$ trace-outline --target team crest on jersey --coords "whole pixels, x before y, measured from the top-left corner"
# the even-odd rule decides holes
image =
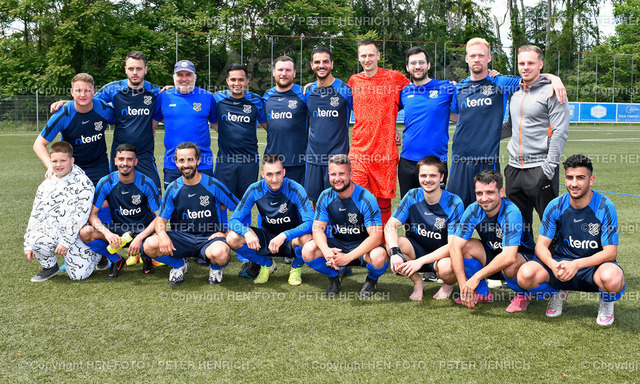
[[[197,112],[200,112],[202,110],[202,106],[201,103],[193,103],[193,110]]]
[[[96,131],[101,131],[103,128],[103,122],[101,121],[99,121],[94,123],[94,127]]]
[[[331,97],[330,100],[330,105],[333,107],[337,107],[339,104],[339,98],[337,97]]]
[[[589,223],[589,228],[588,232],[590,235],[595,236],[599,234],[599,228],[598,224],[594,223]]]
[[[355,213],[348,213],[348,221],[352,224],[356,224],[358,220],[357,218],[357,214]]]
[[[482,94],[486,96],[488,96],[492,94],[493,92],[493,86],[489,85],[487,85],[482,87]]]
[[[209,196],[200,196],[200,205],[204,207],[208,206],[210,204],[209,200]]]
[[[132,204],[137,205],[139,205],[141,202],[141,195],[139,194],[135,194],[137,195],[132,195]]]
[[[288,106],[290,109],[294,109],[297,108],[297,100],[290,100],[288,104]]]
[[[246,115],[247,114],[251,113],[252,108],[250,104],[245,104],[247,105],[243,105],[243,111]]]
[[[288,209],[287,207],[287,203],[282,203],[284,204],[280,205],[278,212],[282,214],[286,213]]]
[[[496,225],[496,227],[495,231],[496,237],[501,238],[503,237],[503,232],[501,227]]]
[[[152,103],[152,96],[144,96],[143,99],[143,103],[146,105],[151,105]]]
[[[435,229],[440,230],[443,228],[444,228],[446,222],[445,218],[438,217],[435,221],[434,226]]]
[[[432,99],[436,99],[438,96],[438,91],[436,90],[430,90],[429,95],[430,98]]]

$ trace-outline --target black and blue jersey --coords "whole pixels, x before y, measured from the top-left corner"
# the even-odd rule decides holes
[[[185,94],[179,93],[175,87],[158,95],[154,112],[153,119],[161,122],[164,118],[165,132],[164,140],[165,150],[164,167],[170,169],[177,170],[175,163],[175,148],[181,143],[189,141],[198,145],[201,151],[201,155],[199,169],[213,169],[213,163],[211,145],[211,137],[209,127],[209,122],[216,123],[216,117],[215,113],[216,105],[212,93],[196,86],[191,93]]]
[[[146,81],[141,89],[135,90],[128,86],[128,79],[108,83],[96,94],[96,98],[112,104],[115,114],[115,124],[113,140],[111,150],[111,157],[115,157],[115,150],[118,145],[126,143],[134,145],[137,150],[137,158],[142,159],[154,157],[154,140],[152,122],[156,99],[160,91],[160,88]]]
[[[330,188],[323,191],[318,200],[316,209],[315,220],[328,223],[335,239],[351,242],[364,241],[369,235],[367,231],[367,227],[382,226],[381,213],[375,197],[366,189],[354,183],[355,187],[350,197],[343,199],[339,197],[337,192]]]
[[[218,152],[216,158],[216,163],[250,163],[258,161],[257,123],[264,124],[267,120],[264,108],[264,100],[259,96],[246,90],[243,98],[237,99],[232,97],[229,90],[214,93],[218,126]]]
[[[264,103],[267,121],[267,144],[264,154],[278,154],[283,156],[282,161],[283,165],[295,166],[304,165],[308,138],[308,129],[307,125],[308,119],[306,101],[302,88],[298,85],[294,84],[290,90],[280,93],[275,87],[267,91],[264,95]]]
[[[249,187],[229,221],[229,228],[242,236],[249,230],[242,223],[251,216],[251,210],[255,204],[261,217],[261,227],[272,234],[284,233],[288,241],[303,235],[311,233],[314,215],[313,210],[306,193],[302,186],[290,179],[284,177],[282,187],[277,191],[272,191],[264,179],[254,183]]]
[[[521,251],[533,254],[535,246],[532,236],[529,230],[524,230],[524,223],[520,212],[517,206],[508,199],[502,198],[502,202],[498,214],[492,217],[488,217],[485,212],[477,202],[472,203],[464,212],[459,226],[455,235],[466,240],[470,240],[473,234],[474,230],[476,230],[483,244],[491,250],[493,256],[500,254],[504,247],[513,246],[518,246]]]
[[[405,113],[404,120],[405,127],[403,132],[401,157],[408,160],[417,161],[428,155],[434,155],[445,161],[447,160],[449,134],[448,130],[449,126],[450,109],[455,86],[451,81],[431,79],[427,84],[419,86],[411,84],[402,89],[400,97],[400,109],[404,109]]]
[[[170,221],[172,230],[190,233],[196,235],[207,235],[217,232],[225,232],[224,223],[226,219],[226,211],[222,205],[231,210],[235,209],[238,203],[237,198],[218,180],[205,174],[201,174],[202,178],[197,185],[185,185],[182,177],[175,180],[167,187],[161,204],[159,217]]]
[[[409,226],[406,231],[406,236],[415,240],[426,250],[431,252],[448,243],[448,235],[453,235],[455,232],[464,212],[464,206],[461,199],[457,196],[446,191],[442,191],[441,197],[438,203],[433,205],[428,204],[425,198],[422,188],[416,188],[410,190],[403,198],[398,206],[392,216],[402,223]]]
[[[317,82],[313,83],[307,90],[307,104],[309,119],[309,137],[306,154],[307,163],[319,165],[326,165],[330,156],[336,154],[349,154],[349,122],[353,107],[353,102],[351,88],[339,79],[335,79],[332,85],[325,87],[318,87]]]
[[[587,207],[579,209],[572,207],[570,203],[570,195],[566,193],[556,198],[550,202],[545,210],[540,229],[539,234],[552,239],[557,232],[559,240],[554,253],[559,257],[574,259],[589,257],[602,250],[603,246],[618,244],[618,227],[617,212],[613,203],[605,196],[593,190],[593,195]]]
[[[141,224],[148,225],[156,216],[152,213],[159,210],[160,201],[157,187],[150,178],[139,172],[136,172],[132,183],[125,184],[120,181],[118,175],[118,171],[115,171],[110,174],[102,178],[97,185],[93,203],[97,207],[102,207],[105,200],[108,202],[112,220],[114,223],[127,224]]]
[[[452,151],[453,161],[498,161],[499,145],[503,120],[509,95],[513,93],[519,89],[520,77],[498,75],[500,76],[490,77],[477,81],[473,81],[467,78],[456,85],[450,111],[459,114],[452,144]]]

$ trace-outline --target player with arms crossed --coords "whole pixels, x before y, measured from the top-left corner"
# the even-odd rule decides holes
[[[269,256],[295,257],[289,275],[288,284],[296,286],[302,284],[301,275],[303,263],[301,251],[304,244],[311,239],[311,229],[314,215],[313,210],[303,187],[294,181],[285,177],[286,172],[279,154],[266,154],[263,158],[263,168],[261,174],[263,179],[251,185],[230,218],[229,223],[230,232],[227,238],[227,242],[230,247],[261,266],[259,274],[253,283],[263,284],[267,282],[271,273],[276,270],[276,265]],[[247,227],[244,223],[247,216],[251,217],[251,211],[254,205],[257,207],[261,221],[261,227]]]
[[[229,263],[230,249],[225,240],[226,235],[221,217],[226,214],[226,209],[236,209],[238,199],[221,183],[214,178],[199,172],[197,168],[200,160],[200,149],[195,143],[185,142],[176,147],[176,161],[182,176],[171,183],[165,192],[160,210],[160,216],[156,219],[155,236],[150,237],[144,242],[142,253],[174,268],[169,273],[169,284],[178,284],[182,282],[188,269],[187,257],[199,258],[210,262],[209,284],[216,284],[222,282],[222,269]],[[166,225],[171,220],[171,231],[166,231]]]
[[[384,230],[386,245],[389,250],[391,270],[408,277],[414,282],[414,290],[409,299],[418,301],[423,299],[424,283],[418,272],[434,272],[445,283],[433,297],[437,299],[446,299],[451,295],[456,278],[452,268],[449,256],[449,246],[464,211],[464,207],[459,197],[442,190],[440,185],[446,173],[446,164],[437,156],[427,156],[417,163],[420,188],[411,189],[404,197],[386,225]],[[398,236],[397,229],[407,223],[406,236]]]
[[[302,253],[304,260],[311,268],[329,277],[329,286],[326,292],[329,296],[340,293],[341,281],[339,268],[347,265],[364,266],[370,271],[359,294],[364,297],[369,297],[375,294],[378,279],[385,271],[388,265],[387,252],[382,246],[383,234],[379,208],[373,195],[362,187],[353,183],[350,161],[348,155],[334,155],[329,160],[329,176],[332,188],[323,191],[318,201],[313,228],[313,240],[305,244]],[[330,225],[333,237],[327,238],[325,230]]]
[[[127,143],[119,145],[116,149],[115,163],[117,170],[101,179],[96,189],[88,225],[84,226],[80,232],[80,237],[96,252],[108,258],[111,262],[111,270],[107,278],[113,279],[118,277],[120,270],[125,266],[125,260],[117,253],[111,254],[107,249],[108,244],[114,249],[121,248],[122,236],[127,232],[134,238],[128,246],[129,257],[139,256],[143,240],[153,233],[160,203],[157,187],[152,180],[142,173],[134,171],[138,161],[136,154],[136,147]],[[97,215],[100,208],[106,200],[108,203],[113,223],[103,223]],[[143,272],[149,275],[155,272],[150,258],[143,254]]]
[[[518,283],[524,288],[533,288],[548,282],[552,287],[560,290],[550,298],[546,314],[549,317],[561,316],[563,304],[569,290],[601,293],[600,303],[596,323],[605,326],[614,324],[614,302],[620,299],[626,286],[624,272],[616,262],[618,243],[618,230],[617,213],[614,205],[608,198],[591,189],[595,179],[591,160],[583,154],[569,156],[564,162],[566,193],[552,200],[545,210],[535,250],[538,259],[524,264],[518,273]],[[548,248],[556,233],[560,239],[553,255]]]

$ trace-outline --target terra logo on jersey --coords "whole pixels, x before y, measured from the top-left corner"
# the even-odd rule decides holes
[[[574,239],[570,235],[568,239],[564,239],[565,243],[570,247],[578,249],[599,249],[599,243],[594,240],[580,240]]]
[[[91,143],[96,142],[102,139],[103,135],[102,133],[100,133],[90,136],[86,136],[82,135],[77,139],[75,140],[75,144],[87,144]]]
[[[339,114],[337,110],[326,109],[322,109],[318,108],[317,111],[313,111],[312,115],[314,116],[312,117],[339,117]]]
[[[128,107],[121,110],[121,114],[124,116],[139,116],[143,115],[148,116],[150,115],[150,109],[148,108],[131,108],[129,105]]]
[[[232,122],[248,123],[252,122],[249,116],[245,116],[237,114],[232,114],[232,113],[228,111],[226,115],[222,115],[221,119],[224,120]]]
[[[192,211],[188,209],[182,214],[182,219],[197,219],[208,218],[212,217],[212,214],[210,210]]]
[[[134,209],[130,209],[124,208],[121,205],[119,208],[115,210],[116,213],[122,216],[131,216],[139,214],[142,212],[142,208],[140,207]]]
[[[471,99],[467,97],[467,99],[461,103],[460,108],[471,108],[485,106],[490,106],[492,105],[492,101],[490,97],[475,99]]]
[[[361,229],[358,227],[352,227],[337,225],[335,225],[335,229],[337,233],[347,235],[357,235],[361,234]]]
[[[271,218],[267,216],[265,216],[265,221],[270,224],[275,225],[277,225],[291,222],[291,218],[287,216],[286,217],[276,218]]]
[[[434,239],[441,240],[442,236],[439,232],[429,231],[424,228],[420,227],[415,227],[414,229],[416,234],[422,237],[424,237],[430,239]]]
[[[269,120],[286,119],[292,119],[293,117],[292,113],[287,111],[288,112],[277,112],[272,110],[268,115],[267,113],[267,117]]]

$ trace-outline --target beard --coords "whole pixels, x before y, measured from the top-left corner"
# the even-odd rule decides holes
[[[346,190],[350,187],[351,181],[344,183],[343,187],[339,189],[334,186],[332,186],[332,188],[335,192],[340,193]]]
[[[181,168],[180,171],[183,177],[188,180],[193,178],[194,177],[196,173],[194,168],[189,167],[187,168]],[[191,173],[187,174],[184,172],[188,170],[191,170]]]

